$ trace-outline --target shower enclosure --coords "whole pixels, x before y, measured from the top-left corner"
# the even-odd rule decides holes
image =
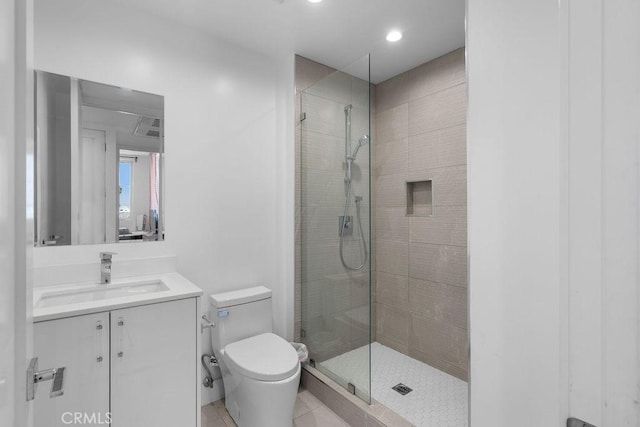
[[[365,58],[353,66],[338,71],[304,58],[296,60],[296,86],[298,97],[297,207],[296,276],[296,332],[310,350],[310,374],[323,377],[318,371],[365,401],[380,404],[415,426],[459,427],[467,426],[468,390],[467,242],[466,111],[465,48],[459,48],[375,85],[369,82],[369,58]]]
[[[311,365],[366,402],[371,402],[370,354],[371,332],[371,310],[370,149],[370,100],[369,57],[367,56],[341,71],[328,71],[325,77],[299,92],[300,119],[298,141],[299,146],[298,231],[298,278],[301,300],[300,338],[309,348]],[[336,367],[332,358],[357,349],[357,354],[349,359],[350,366]]]

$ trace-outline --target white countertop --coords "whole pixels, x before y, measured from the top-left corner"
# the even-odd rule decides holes
[[[66,285],[47,286],[34,289],[33,300],[33,321],[37,322],[106,311],[129,307],[156,303],[187,298],[202,296],[203,291],[177,272],[151,275],[132,277],[114,280],[109,284],[99,284],[95,282],[78,283]],[[93,289],[99,291],[134,283],[149,282],[158,282],[164,283],[169,289],[159,291],[106,298],[54,306],[50,307],[36,307],[43,297],[77,291],[89,290]]]

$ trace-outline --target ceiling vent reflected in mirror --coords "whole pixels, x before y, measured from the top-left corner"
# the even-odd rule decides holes
[[[158,138],[161,136],[161,120],[157,118],[145,117],[141,117],[138,121],[137,125],[132,135],[138,136]]]

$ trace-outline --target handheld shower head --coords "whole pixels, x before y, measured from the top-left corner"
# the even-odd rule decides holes
[[[351,157],[354,161],[360,148],[361,147],[369,143],[369,136],[365,134],[359,140],[358,144],[353,152],[351,156]]]

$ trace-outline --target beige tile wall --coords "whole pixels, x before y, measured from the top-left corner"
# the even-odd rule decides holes
[[[375,285],[374,304],[376,316],[376,340],[464,380],[468,378],[467,319],[466,138],[466,90],[464,49],[459,49],[377,85],[376,91],[377,137],[374,141],[374,157],[372,171],[375,239]],[[406,216],[406,180],[413,181],[432,180],[433,216]]]

